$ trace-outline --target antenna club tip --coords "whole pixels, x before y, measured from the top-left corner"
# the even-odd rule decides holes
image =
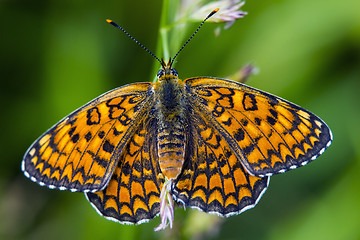
[[[108,19],[106,19],[106,22],[110,23],[114,22],[112,20]]]
[[[205,21],[219,11],[219,8],[215,8],[217,9],[212,10],[212,12],[206,17],[204,21]]]

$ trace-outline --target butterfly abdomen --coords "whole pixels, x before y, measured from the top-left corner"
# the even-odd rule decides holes
[[[184,84],[175,76],[171,75],[167,75],[156,84],[155,89],[157,116],[158,121],[157,136],[157,140],[158,158],[161,171],[168,179],[175,179],[180,173],[184,162],[185,150],[185,144],[184,115]]]
[[[165,176],[169,179],[174,179],[178,176],[181,171],[183,164],[184,160],[185,144],[185,137],[183,133],[182,129],[178,129],[169,127],[167,128],[159,128],[158,135],[158,152],[159,162],[160,168]]]

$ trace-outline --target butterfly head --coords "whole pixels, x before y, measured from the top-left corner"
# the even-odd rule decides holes
[[[165,78],[174,77],[178,77],[178,75],[177,71],[173,68],[170,66],[172,66],[172,62],[170,58],[166,64],[162,58],[161,62],[162,68],[158,71],[157,76],[158,79]]]

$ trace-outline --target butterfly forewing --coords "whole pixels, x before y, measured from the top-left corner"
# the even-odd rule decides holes
[[[125,223],[140,223],[151,219],[158,215],[160,207],[160,191],[164,182],[164,178],[160,171],[159,165],[156,154],[156,138],[153,137],[156,132],[155,121],[144,115],[145,122],[136,131],[126,146],[109,183],[105,189],[99,192],[93,193],[87,193],[87,198],[98,211],[102,215],[113,220]]]
[[[175,198],[187,206],[194,207],[206,212],[214,213],[226,216],[242,212],[254,206],[265,191],[268,185],[268,177],[261,178],[250,175],[244,168],[224,137],[219,132],[208,120],[208,116],[194,109],[189,114],[190,117],[187,132],[188,136],[187,161],[184,166],[182,173],[174,183],[173,192]],[[196,105],[189,102],[192,106]]]
[[[229,145],[242,164],[252,175],[261,177],[283,172],[304,165],[318,156],[329,146],[332,138],[330,130],[322,120],[313,114],[302,108],[278,97],[233,81],[213,78],[192,78],[185,81],[188,93],[193,102],[199,106],[199,110],[210,115],[209,120]]]
[[[131,84],[108,92],[90,102],[72,113],[54,126],[33,143],[26,153],[23,160],[22,167],[25,175],[41,185],[45,185],[51,188],[67,189],[74,191],[97,191],[103,188],[107,184],[116,165],[122,150],[132,135],[137,126],[143,112],[147,110],[147,106],[152,104],[151,96],[152,92],[150,91],[152,84],[148,83],[141,83],[137,84]]]

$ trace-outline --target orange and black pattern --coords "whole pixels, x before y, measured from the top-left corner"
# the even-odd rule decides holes
[[[330,130],[322,120],[308,111],[298,106],[278,97],[233,81],[213,78],[194,78],[184,81],[189,87],[189,97],[200,112],[207,116],[207,121],[211,123],[227,142],[236,156],[251,175],[262,177],[284,172],[304,165],[318,156],[330,145],[332,138]]]
[[[184,206],[196,208],[205,212],[226,216],[240,213],[255,206],[268,186],[271,175],[281,173],[307,164],[322,154],[332,141],[331,131],[323,121],[312,113],[296,105],[278,97],[233,81],[207,77],[191,78],[181,82],[176,71],[172,66],[174,60],[208,18],[217,12],[218,8],[211,12],[173,58],[166,63],[158,58],[123,29],[111,20],[106,21],[120,29],[129,37],[159,61],[162,66],[157,75],[158,79],[156,83],[140,83],[127,85],[105,93],[67,116],[37,139],[26,152],[22,162],[22,170],[27,177],[41,185],[62,190],[79,191],[84,192],[87,198],[97,211],[106,218],[124,223],[141,223],[151,219],[161,213],[161,223],[156,231],[165,228],[168,220],[172,227],[173,217],[173,199]]]
[[[151,98],[150,83],[144,83],[142,84],[134,84],[115,89],[95,99],[66,117],[40,137],[28,150],[25,155],[22,164],[22,168],[26,176],[37,183],[62,190],[81,191],[85,192],[92,191],[98,191],[104,188],[110,179],[118,161],[122,151],[134,133],[135,127],[139,124],[136,119],[142,117],[143,112],[147,109],[148,102]]]
[[[107,218],[125,223],[140,223],[153,218],[158,215],[160,206],[160,193],[164,181],[164,177],[160,170],[156,155],[156,138],[153,138],[155,129],[150,127],[154,125],[154,119],[150,120],[150,116],[146,122],[143,122],[135,132],[125,149],[114,171],[111,179],[107,186],[104,190],[98,192],[86,194],[88,199],[91,203],[101,214]]]
[[[185,205],[199,209],[205,212],[215,213],[220,215],[227,216],[237,214],[254,206],[265,191],[269,182],[269,177],[262,178],[250,175],[244,168],[227,141],[219,132],[208,120],[208,116],[199,114],[192,109],[190,122],[188,132],[190,141],[187,150],[187,160],[184,165],[182,173],[173,184],[173,192],[174,198]]]
[[[259,200],[269,184],[269,176],[302,166],[315,159],[330,145],[332,138],[331,131],[323,121],[312,113],[278,97],[233,81],[213,78],[193,78],[182,81],[177,78],[177,73],[166,65],[158,84],[142,83],[126,85],[104,94],[69,115],[45,133],[29,148],[24,157],[22,168],[26,176],[39,184],[58,189],[85,192],[88,199],[101,215],[109,219],[125,223],[141,223],[157,216],[160,211],[160,194],[165,181],[171,181],[170,193],[176,201],[186,206],[196,208],[206,212],[227,216],[240,213],[254,206]],[[182,160],[178,174],[167,174],[164,169],[171,170],[168,163]],[[159,161],[161,153],[165,163],[163,169]]]

